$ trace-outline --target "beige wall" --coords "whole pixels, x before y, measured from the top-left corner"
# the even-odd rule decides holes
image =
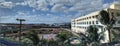
[[[71,23],[72,27],[72,29],[71,27],[72,31],[79,33],[82,32],[83,33],[87,33],[85,32],[88,26],[92,25],[99,25],[104,26],[105,29],[105,25],[102,25],[97,19],[97,17],[96,16],[100,14],[98,13],[101,11],[95,11],[97,12],[93,12],[87,15],[79,17],[75,19],[72,19]],[[118,4],[113,4],[110,6],[111,7],[106,10],[112,15],[113,14],[116,18],[119,22],[120,20],[120,15],[118,16],[117,17],[116,13],[120,13],[120,9]],[[108,42],[109,38],[108,35],[108,31],[106,31],[104,32],[105,36],[104,34],[105,38],[105,40],[101,40],[102,43],[104,43]],[[116,23],[115,27],[117,25],[119,25],[118,28],[119,26],[120,28],[120,23]],[[98,22],[98,24],[96,24],[96,22],[97,20]],[[94,15],[96,17],[93,18]],[[90,21],[91,23],[92,24],[89,23]],[[94,20],[94,24],[93,23]],[[91,18],[90,19],[90,17],[91,17]],[[87,22],[88,22],[88,23],[87,24]],[[81,23],[82,23],[82,24],[81,25]],[[83,23],[84,23],[84,24],[83,25]]]

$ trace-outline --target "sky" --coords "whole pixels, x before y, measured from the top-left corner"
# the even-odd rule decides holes
[[[27,20],[23,23],[59,23],[70,22],[71,20],[71,19],[79,17],[95,11],[101,10],[105,8],[109,7],[110,4],[113,3],[113,0],[0,0],[0,23],[18,23],[18,21],[16,21],[16,18],[24,19]],[[119,1],[120,3],[120,0],[118,0]]]

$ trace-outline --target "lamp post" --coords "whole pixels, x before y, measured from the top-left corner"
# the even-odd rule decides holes
[[[24,19],[17,19],[19,18],[15,19],[20,22],[19,25],[19,31],[18,32],[19,36],[18,34],[19,38],[19,42],[21,42],[21,36],[22,26],[22,22],[26,20]]]

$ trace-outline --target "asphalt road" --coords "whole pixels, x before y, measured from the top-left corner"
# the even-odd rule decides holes
[[[3,39],[0,39],[0,44],[3,44],[1,45],[0,46],[23,46],[23,45],[16,43]]]

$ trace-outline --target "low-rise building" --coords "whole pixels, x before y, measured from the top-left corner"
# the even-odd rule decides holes
[[[105,31],[104,33],[105,35],[104,36],[105,36],[105,40],[103,40],[100,42],[105,43],[109,41],[108,31],[106,30],[105,25],[101,24],[101,22],[97,19],[97,17],[99,14],[100,11],[93,12],[87,15],[85,15],[77,18],[79,18],[73,19],[71,20],[71,30],[77,33],[80,33],[80,32],[86,34],[86,31],[87,29],[90,25],[98,25],[99,28],[99,32],[101,32],[101,31]],[[120,28],[120,4],[116,3],[111,4],[109,8],[103,10],[106,10],[109,14],[115,16],[117,18],[117,23],[113,27],[117,27],[117,28]],[[102,28],[100,27],[99,26],[102,26]],[[105,30],[106,30],[106,31]]]

